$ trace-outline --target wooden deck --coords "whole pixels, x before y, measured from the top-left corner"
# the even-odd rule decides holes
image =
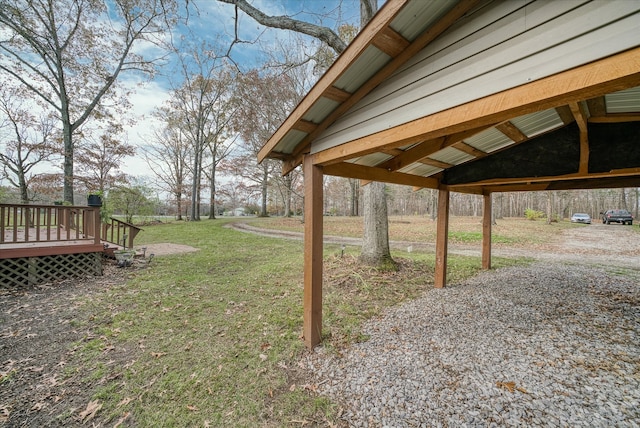
[[[102,259],[106,251],[112,254],[114,250],[125,247],[133,249],[134,238],[141,229],[128,223],[112,218],[106,223],[101,222],[100,207],[10,204],[0,204],[0,285],[34,284],[52,280],[56,278],[65,278],[89,274],[102,275]]]

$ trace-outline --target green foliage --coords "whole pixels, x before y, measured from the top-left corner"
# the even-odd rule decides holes
[[[526,209],[525,212],[525,218],[529,220],[535,221],[536,219],[545,218],[545,216],[546,216],[544,212],[531,209]]]
[[[118,187],[109,191],[109,210],[114,213],[122,213],[125,217],[125,221],[131,223],[134,215],[139,215],[144,216],[153,214],[155,209],[155,204],[151,190],[145,186],[138,185],[129,187]]]

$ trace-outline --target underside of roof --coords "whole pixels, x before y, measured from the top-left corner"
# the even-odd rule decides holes
[[[300,164],[304,156],[313,156],[313,164],[322,165],[324,174],[481,194],[502,191],[627,187],[640,187],[640,35],[640,3],[632,1],[595,2],[574,0],[560,2],[528,1],[389,0],[309,93],[259,153],[259,160],[269,157],[283,160],[285,174]]]

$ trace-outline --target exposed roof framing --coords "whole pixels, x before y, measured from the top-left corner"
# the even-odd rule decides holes
[[[415,57],[425,58],[435,64],[452,43],[447,40],[473,19],[504,9],[505,22],[526,7],[528,16],[540,15],[542,2],[528,1],[506,3],[475,0],[448,0],[428,2],[417,0],[389,0],[302,101],[259,153],[259,160],[269,157],[283,160],[285,174],[298,166],[306,155],[312,156],[314,164],[322,166],[325,174],[332,175],[481,194],[500,191],[640,186],[640,38],[628,35],[624,26],[640,26],[640,8],[624,3],[630,9],[610,19],[622,29],[608,30],[612,35],[602,32],[605,23],[570,38],[567,45],[582,37],[590,43],[602,39],[603,48],[600,57],[542,75],[485,95],[369,132],[331,144],[331,135],[349,134],[356,126],[345,124],[355,115],[371,114],[369,122],[376,121],[375,100],[386,97],[385,88],[406,77],[417,66],[424,66],[426,79],[436,79],[437,73],[429,68],[431,63]],[[578,1],[557,3],[559,17],[565,17],[580,7],[599,17],[603,6]],[[458,50],[471,49],[478,40],[485,36],[483,27],[479,26],[459,44]],[[491,48],[507,49],[510,40],[517,40],[523,30],[517,29],[509,37]],[[546,27],[553,17],[538,22],[540,30],[528,29],[533,35],[549,36]],[[626,44],[617,52],[609,47],[618,42],[614,37],[623,37]],[[468,54],[480,63],[484,52]],[[499,168],[501,164],[517,166],[513,169]],[[609,156],[608,151],[624,153],[620,156]],[[553,143],[562,136],[563,145]],[[344,125],[332,131],[340,120]],[[324,142],[317,147],[313,144],[319,140]],[[531,165],[524,169],[518,163]]]

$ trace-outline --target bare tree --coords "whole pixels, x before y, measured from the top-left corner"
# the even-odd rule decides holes
[[[55,155],[54,136],[55,132],[54,119],[42,112],[40,117],[35,116],[22,100],[22,95],[15,91],[5,90],[0,91],[0,163],[2,167],[1,177],[6,179],[19,190],[22,204],[31,201],[30,182],[40,175],[32,172],[37,166],[52,159]]]
[[[180,55],[180,62],[182,85],[173,91],[168,106],[174,113],[174,125],[179,127],[181,134],[191,145],[191,209],[190,216],[191,220],[200,220],[201,191],[203,187],[203,177],[207,177],[210,188],[210,200],[215,206],[215,178],[217,165],[228,153],[230,142],[230,122],[233,118],[234,108],[230,101],[233,95],[235,80],[235,72],[216,54],[215,50],[205,45],[185,47],[187,54]]]
[[[156,115],[166,122],[163,129],[154,131],[153,143],[142,149],[147,164],[158,181],[161,189],[172,195],[176,202],[177,220],[182,220],[182,199],[188,192],[188,167],[192,153],[192,147],[183,139],[181,130],[174,122],[170,109],[163,108],[156,111]]]
[[[264,143],[277,129],[297,103],[300,96],[296,91],[296,86],[288,75],[278,73],[253,71],[239,77],[239,82],[236,94],[236,103],[239,114],[235,116],[234,128],[238,133],[242,142],[242,152],[238,153],[231,165],[238,174],[254,183],[260,188],[261,202],[261,216],[267,216],[267,201],[269,182],[273,172],[279,170],[277,162],[266,160],[261,164],[257,164],[257,154]]]
[[[154,68],[154,62],[143,57],[134,48],[142,42],[157,42],[169,23],[167,16],[175,16],[174,0],[115,0],[107,3],[87,0],[17,0],[0,2],[0,24],[4,29],[3,38],[0,42],[0,70],[32,93],[34,98],[54,109],[61,124],[64,149],[64,200],[73,204],[73,186],[75,145],[74,134],[91,116],[109,96],[115,96],[114,86],[121,73],[152,75]]]
[[[96,138],[92,137],[87,138],[76,150],[76,179],[89,191],[99,191],[103,193],[115,186],[126,184],[127,180],[126,176],[120,169],[121,161],[128,156],[134,156],[136,152],[135,147],[120,139],[126,138],[122,135],[122,129],[119,125],[113,124]]]

